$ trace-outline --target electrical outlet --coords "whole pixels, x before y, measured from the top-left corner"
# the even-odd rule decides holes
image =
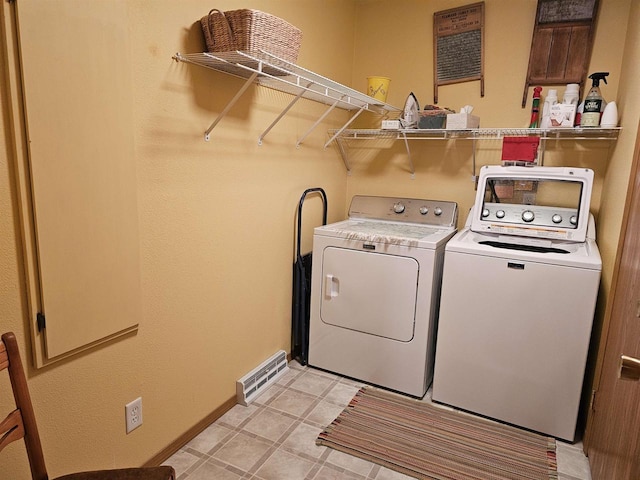
[[[129,403],[125,406],[126,424],[126,433],[128,434],[133,430],[143,424],[142,405],[142,400],[140,396],[138,398]]]

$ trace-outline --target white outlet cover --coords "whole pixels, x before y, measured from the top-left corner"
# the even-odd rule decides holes
[[[129,403],[125,407],[126,429],[127,434],[142,425],[143,421],[142,408],[142,400],[140,396],[138,398]]]

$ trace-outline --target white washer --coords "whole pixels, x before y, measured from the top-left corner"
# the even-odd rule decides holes
[[[418,397],[423,397],[432,380],[435,331],[445,243],[456,233],[457,203],[451,202],[403,198],[356,196],[352,199],[348,220],[316,228],[314,232],[310,317],[309,365]]]
[[[481,175],[476,202],[465,227],[446,246],[433,387],[433,400],[570,441],[574,440],[582,387],[601,270],[601,260],[595,240],[595,225],[589,211],[589,201],[593,172],[582,169],[561,169],[550,167],[489,167]],[[516,184],[515,198],[524,196],[529,202],[543,196],[544,202],[526,204],[501,200],[488,191],[510,192]],[[546,187],[555,181],[565,194],[550,194],[550,189],[541,189],[543,181]],[[537,191],[517,190],[518,181],[523,189],[537,185]],[[474,228],[474,223],[484,222],[481,227]],[[575,194],[579,197],[571,201],[566,200]]]

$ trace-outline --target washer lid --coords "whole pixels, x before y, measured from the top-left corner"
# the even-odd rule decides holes
[[[471,231],[577,242],[584,242],[587,235],[590,201],[594,173],[591,169],[556,167],[516,167],[486,166],[481,169],[471,225]]]

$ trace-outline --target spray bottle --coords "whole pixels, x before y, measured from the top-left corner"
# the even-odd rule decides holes
[[[598,72],[590,75],[589,78],[592,79],[592,86],[587,95],[584,102],[580,125],[582,127],[598,127],[600,123],[600,117],[605,103],[599,88],[600,80],[602,80],[607,83],[606,78],[609,74],[609,72]]]

